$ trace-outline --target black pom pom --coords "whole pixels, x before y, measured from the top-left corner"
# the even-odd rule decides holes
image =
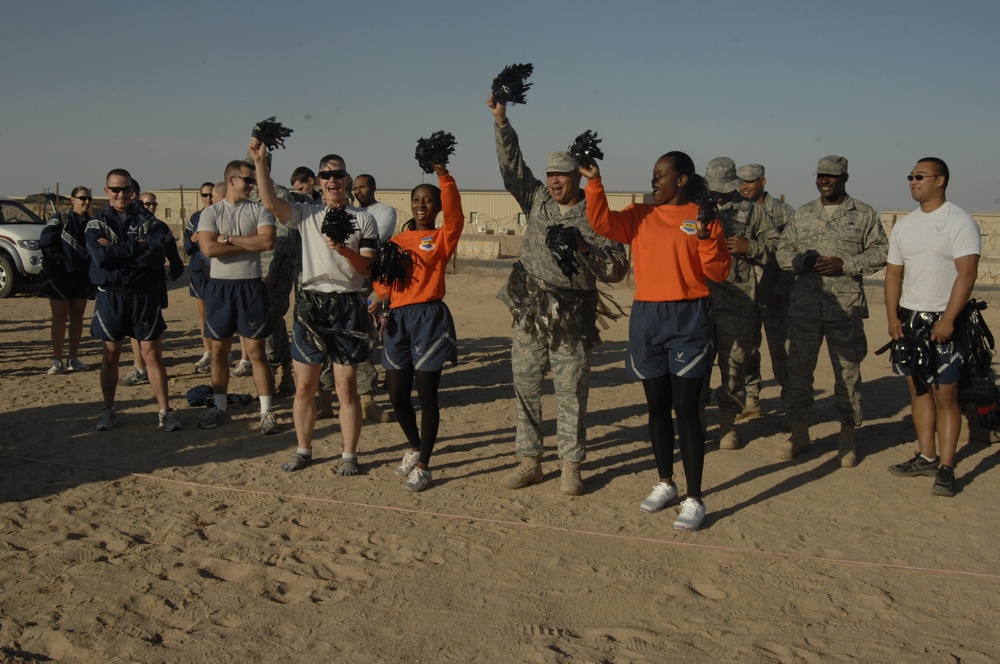
[[[275,121],[275,115],[256,124],[253,129],[252,136],[261,141],[271,152],[279,146],[284,148],[284,139],[288,138],[291,134],[292,130]]]
[[[342,207],[328,209],[321,227],[321,232],[331,239],[336,244],[345,244],[350,236],[356,232],[355,220],[355,216]]]
[[[434,164],[447,164],[450,155],[454,154],[455,138],[452,134],[441,131],[436,131],[428,138],[422,138],[418,140],[415,155],[422,170],[426,173],[434,173]]]
[[[506,66],[500,74],[492,80],[492,90],[494,101],[503,104],[526,104],[526,93],[532,84],[524,82],[533,72],[533,64],[527,64],[515,64]]]
[[[394,242],[390,240],[380,247],[370,268],[372,279],[376,282],[401,290],[405,288],[412,272],[413,260],[410,254],[402,249]]]
[[[582,166],[592,166],[596,165],[595,159],[604,159],[604,153],[597,145],[603,140],[598,138],[596,132],[587,130],[575,138],[574,144],[569,146],[568,150],[577,165]]]
[[[707,226],[716,220],[718,212],[718,198],[713,194],[708,194],[702,198],[699,204],[698,220],[706,226]]]
[[[561,224],[554,224],[547,227],[545,243],[563,274],[568,278],[580,273],[577,259],[578,249],[581,242],[586,242],[578,228]]]

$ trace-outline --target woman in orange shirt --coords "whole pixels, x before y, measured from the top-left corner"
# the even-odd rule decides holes
[[[412,258],[412,270],[404,284],[374,282],[374,290],[376,297],[389,302],[389,313],[383,337],[382,363],[386,370],[390,402],[411,448],[404,456],[395,474],[407,478],[403,488],[416,492],[426,489],[431,483],[431,473],[428,466],[437,435],[440,420],[438,398],[440,377],[445,361],[457,362],[457,344],[454,324],[450,311],[444,301],[446,268],[457,247],[464,225],[464,215],[459,192],[454,179],[443,165],[433,165],[441,188],[422,183],[411,192],[412,217],[391,241]],[[421,420],[419,430],[411,395],[415,381],[421,408]],[[443,211],[444,222],[441,228],[435,228],[437,216]],[[382,304],[374,301],[370,310],[376,311]]]
[[[651,188],[655,204],[634,204],[619,212],[610,212],[598,165],[579,167],[588,182],[585,190],[588,220],[597,234],[632,246],[636,291],[631,313],[626,371],[642,382],[648,405],[648,427],[660,480],[639,508],[650,513],[661,511],[679,495],[672,471],[674,435],[671,407],[676,415],[680,452],[688,488],[673,528],[681,530],[699,530],[705,514],[701,485],[704,460],[704,429],[698,413],[702,382],[709,378],[714,354],[712,312],[706,280],[723,281],[729,271],[731,260],[720,225],[703,216],[699,203],[709,194],[703,179],[695,171],[692,159],[683,152],[669,152],[655,162]]]

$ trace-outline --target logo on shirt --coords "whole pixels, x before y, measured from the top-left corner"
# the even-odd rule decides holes
[[[435,246],[433,242],[433,236],[427,236],[422,238],[419,245],[419,249],[430,252],[434,250]]]
[[[697,232],[696,226],[696,222],[692,220],[686,220],[681,223],[680,229],[685,233],[689,235],[695,235]]]

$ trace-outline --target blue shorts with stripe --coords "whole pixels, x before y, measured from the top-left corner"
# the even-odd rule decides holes
[[[204,334],[207,338],[220,340],[227,339],[237,332],[242,336],[251,339],[263,339],[269,335],[267,314],[269,305],[267,289],[260,279],[242,279],[238,280],[210,279],[205,288],[205,327]]]
[[[98,289],[96,297],[95,310],[91,325],[91,333],[93,337],[106,341],[121,341],[128,336],[142,341],[156,340],[167,328],[161,310],[159,299],[156,295],[125,289],[113,289]]]
[[[335,301],[341,306],[332,307],[341,313],[332,320],[313,320],[312,327],[322,337],[321,347],[316,345],[300,319],[311,315],[303,310],[304,291],[299,291],[296,296],[295,315],[292,332],[291,356],[293,360],[305,364],[323,364],[327,362],[344,365],[355,365],[366,361],[370,354],[370,340],[373,333],[371,320],[364,300],[358,292],[309,293],[308,298],[317,301]]]
[[[40,289],[41,294],[52,300],[63,301],[68,301],[77,299],[86,300],[94,298],[96,289],[85,275],[81,278],[74,275],[47,276]]]
[[[200,270],[194,270],[189,272],[189,294],[196,299],[205,300],[205,288],[209,280],[206,278],[204,273]]]
[[[449,309],[442,300],[410,305],[391,309],[383,338],[382,364],[388,370],[412,368],[417,371],[440,371],[446,362],[457,364],[457,343],[454,322]]]
[[[626,360],[626,371],[631,377],[640,379],[656,378],[668,375],[690,378],[702,378],[710,374],[715,353],[711,302],[708,297],[696,300],[664,302],[652,302],[634,301],[629,320],[628,356]]]
[[[933,352],[933,367],[929,358],[923,370],[925,382],[939,385],[950,385],[960,381],[964,358],[954,340],[943,343],[929,342]],[[904,333],[909,332],[908,337],[916,353],[912,330],[920,326],[922,321],[929,329],[943,314],[936,312],[918,312],[900,308],[899,315],[904,324]],[[892,366],[894,373],[903,376],[913,376],[913,371],[910,365],[894,362]]]

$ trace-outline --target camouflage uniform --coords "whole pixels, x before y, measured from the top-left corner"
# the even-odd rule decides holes
[[[716,392],[716,402],[721,411],[739,414],[745,406],[748,364],[753,346],[754,333],[759,327],[756,301],[758,296],[758,270],[771,259],[780,234],[761,207],[737,194],[734,200],[718,207],[718,217],[726,237],[741,236],[748,240],[749,246],[745,254],[734,254],[729,275],[724,283],[708,282],[712,305],[721,382]],[[709,380],[703,382],[703,404],[707,399]]]
[[[867,353],[867,343],[862,322],[869,314],[861,276],[880,270],[886,262],[888,244],[878,213],[868,205],[847,196],[841,204],[825,211],[820,198],[797,209],[781,236],[776,255],[780,268],[794,270],[796,277],[791,292],[789,315],[789,352],[786,408],[789,419],[806,422],[813,402],[813,376],[821,344],[825,336],[835,376],[835,400],[843,424],[856,426],[862,424],[863,416],[860,389],[861,382],[860,365]],[[823,276],[804,269],[805,252],[813,249],[823,256],[836,256],[844,261],[843,276]]]
[[[269,300],[268,322],[269,332],[265,345],[268,362],[273,365],[289,365],[291,361],[290,344],[285,319],[290,306],[290,295],[301,268],[301,237],[298,230],[289,229],[282,224],[277,224],[274,250],[261,253],[262,269],[266,278],[273,279],[268,290]],[[295,200],[289,190],[282,186],[274,183],[277,197],[292,204]],[[260,203],[259,193],[255,187],[249,199]]]
[[[516,455],[523,457],[539,457],[543,453],[541,399],[542,385],[546,370],[552,370],[557,406],[557,434],[559,457],[565,461],[580,462],[585,458],[586,427],[585,422],[589,386],[590,352],[600,341],[596,325],[599,303],[597,281],[612,283],[622,280],[629,269],[624,246],[596,235],[588,224],[582,192],[579,203],[563,213],[552,198],[544,182],[535,177],[524,161],[516,134],[509,122],[502,127],[495,127],[497,156],[505,187],[516,199],[528,219],[519,261],[507,284],[497,293],[514,314],[514,335],[512,349],[513,379],[517,404]],[[589,257],[579,256],[580,273],[571,277],[563,274],[545,243],[547,227],[557,223],[578,228],[591,248]]]
[[[765,263],[760,271],[757,295],[757,307],[758,315],[767,339],[773,375],[782,389],[781,399],[783,403],[788,382],[788,315],[789,299],[794,273],[780,268],[774,259]],[[747,368],[746,395],[748,400],[759,400],[761,379],[760,368],[760,348],[762,340],[761,324],[755,330],[752,352]],[[780,235],[794,214],[794,207],[766,193],[762,207]]]

